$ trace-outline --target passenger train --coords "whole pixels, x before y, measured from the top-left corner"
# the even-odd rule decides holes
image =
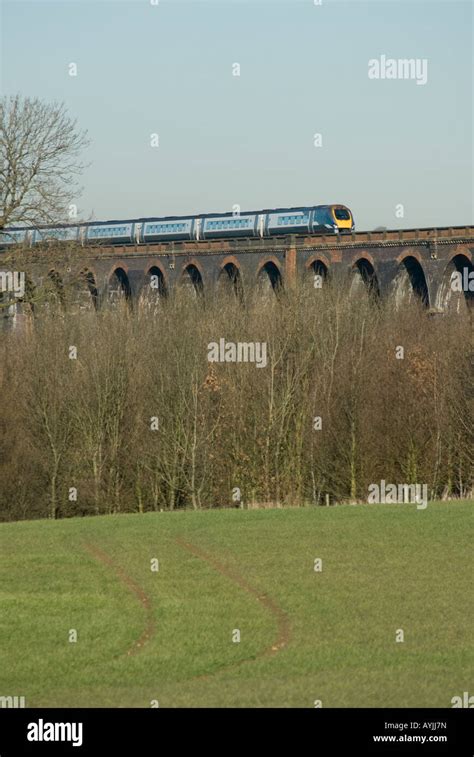
[[[50,240],[70,241],[85,245],[104,244],[137,245],[163,241],[196,240],[205,240],[234,237],[267,237],[294,234],[321,234],[351,232],[355,227],[351,211],[344,205],[335,204],[307,207],[300,207],[233,213],[204,214],[191,216],[171,216],[156,218],[144,218],[122,221],[91,222],[74,225],[47,226],[34,228],[20,227],[5,228],[0,235],[0,247],[21,243],[31,245]]]

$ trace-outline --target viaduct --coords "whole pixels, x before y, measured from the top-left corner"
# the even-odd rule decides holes
[[[270,291],[291,288],[304,279],[322,282],[327,276],[336,282],[350,281],[351,293],[366,289],[383,298],[393,296],[399,299],[417,297],[431,312],[443,312],[449,308],[472,306],[474,299],[474,226],[432,229],[378,231],[326,236],[309,236],[299,235],[273,238],[170,242],[149,245],[109,246],[103,245],[79,249],[65,269],[49,269],[36,261],[28,274],[32,286],[43,284],[47,277],[61,288],[71,281],[80,281],[81,297],[98,307],[117,297],[126,297],[132,308],[144,294],[164,297],[178,287],[187,287],[194,293],[209,296],[218,289],[223,288],[236,294],[243,294],[257,287]],[[35,261],[41,259],[35,250]]]

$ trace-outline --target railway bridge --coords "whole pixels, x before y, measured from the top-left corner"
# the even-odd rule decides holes
[[[98,308],[108,301],[123,296],[133,307],[142,296],[165,297],[178,287],[185,287],[197,295],[210,296],[221,288],[240,296],[255,288],[270,292],[288,289],[305,280],[318,287],[328,278],[340,284],[348,282],[352,294],[368,290],[378,297],[417,298],[433,312],[443,312],[450,308],[458,309],[473,305],[474,297],[474,226],[431,229],[386,230],[322,236],[299,235],[256,239],[235,239],[171,242],[122,246],[98,246],[79,248],[66,267],[49,268],[41,263],[41,256],[36,253],[34,263],[28,274],[33,288],[48,279],[61,289],[72,282],[79,283],[82,301]]]

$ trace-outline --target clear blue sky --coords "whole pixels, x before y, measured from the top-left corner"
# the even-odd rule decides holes
[[[63,101],[93,141],[85,157],[91,164],[82,178],[84,190],[78,201],[83,216],[103,219],[230,210],[235,203],[244,209],[340,202],[352,207],[358,228],[409,227],[473,223],[472,5],[467,1],[418,0],[322,1],[320,8],[311,0],[236,0],[200,1],[160,0],[156,6],[149,0],[62,0],[56,1],[2,0],[1,91]],[[415,58],[428,60],[428,82],[422,87],[412,80],[370,80],[367,62],[382,55],[392,58]],[[150,134],[159,133],[159,148],[150,146]],[[78,65],[78,77],[68,76],[69,63]],[[322,147],[314,147],[313,134],[322,133]],[[232,76],[232,63],[240,63],[241,77]],[[396,218],[396,204],[404,205],[405,218]]]

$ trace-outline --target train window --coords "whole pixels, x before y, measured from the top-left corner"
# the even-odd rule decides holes
[[[338,208],[334,209],[334,215],[337,220],[348,220],[350,219],[350,215],[348,211],[348,210],[341,208]]]

